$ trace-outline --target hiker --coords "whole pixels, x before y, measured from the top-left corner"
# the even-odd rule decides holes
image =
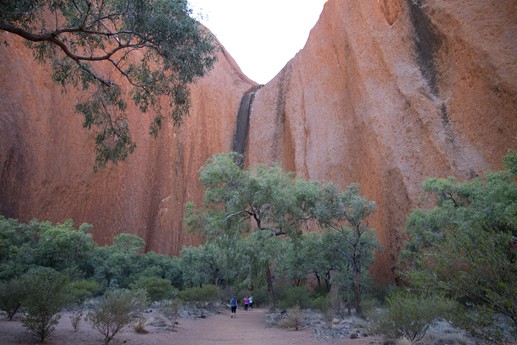
[[[245,296],[244,299],[244,308],[246,312],[248,309],[249,304],[249,300],[247,296]]]
[[[231,318],[232,318],[236,317],[237,301],[235,296],[233,296],[230,302],[231,312]]]
[[[251,309],[253,309],[253,297],[251,294],[248,299],[249,307]]]

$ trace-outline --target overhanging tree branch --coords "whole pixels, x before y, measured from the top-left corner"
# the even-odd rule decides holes
[[[8,0],[0,2],[0,31],[19,36],[28,42],[38,62],[53,61],[54,79],[64,87],[82,85],[82,89],[95,88],[90,94],[98,98],[78,104],[76,109],[85,116],[84,127],[90,128],[93,123],[99,130],[96,141],[96,167],[103,167],[108,161],[116,162],[125,158],[135,147],[129,136],[125,117],[126,100],[131,98],[142,112],[153,111],[155,120],[150,125],[151,133],[156,134],[161,125],[163,103],[167,105],[175,125],[181,124],[183,116],[187,114],[190,103],[188,85],[211,69],[215,60],[216,49],[212,35],[205,30],[191,17],[187,2],[183,0],[124,0],[89,0],[85,1],[71,0],[50,1],[28,0]],[[123,127],[127,138],[122,145],[111,136]],[[115,70],[97,69],[98,62],[108,61]],[[100,107],[99,100],[104,97],[106,107],[101,115],[96,109]],[[117,83],[128,83],[129,88],[123,88]],[[114,71],[123,78],[112,77]],[[118,121],[108,121],[113,115]],[[113,129],[115,122],[120,128]],[[106,90],[112,86],[116,91]]]

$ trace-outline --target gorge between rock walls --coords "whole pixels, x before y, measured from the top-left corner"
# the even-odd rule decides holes
[[[304,47],[273,80],[261,87],[245,76],[227,51],[221,49],[214,69],[191,88],[192,105],[190,115],[180,129],[167,124],[156,140],[147,135],[150,116],[139,116],[135,108],[129,108],[129,124],[138,149],[126,162],[93,174],[94,153],[92,135],[82,129],[80,118],[74,114],[74,104],[82,95],[73,90],[65,94],[52,82],[49,66],[34,64],[32,54],[21,41],[4,33],[0,37],[10,45],[0,47],[0,80],[3,95],[0,104],[0,214],[26,221],[35,218],[57,222],[72,218],[78,224],[86,222],[94,225],[94,239],[101,244],[110,243],[115,233],[130,232],[142,237],[148,250],[177,255],[184,245],[200,244],[200,239],[185,232],[182,224],[184,204],[188,201],[202,202],[203,191],[198,182],[198,170],[212,154],[233,150],[245,154],[245,165],[276,162],[304,178],[334,182],[343,187],[358,181],[364,195],[377,203],[377,211],[369,220],[383,247],[373,266],[377,279],[392,279],[397,257],[404,240],[403,228],[409,209],[432,204],[422,197],[422,182],[428,177],[447,177],[470,178],[501,167],[501,158],[509,148],[514,148],[517,131],[517,2],[513,0],[329,0]]]

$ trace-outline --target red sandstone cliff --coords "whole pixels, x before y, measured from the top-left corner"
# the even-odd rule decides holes
[[[256,92],[251,115],[248,154],[248,163],[279,161],[286,168],[307,178],[335,182],[342,186],[359,181],[365,194],[377,203],[378,211],[371,221],[385,250],[377,264],[377,277],[389,276],[401,242],[403,225],[409,209],[419,204],[422,182],[427,177],[458,176],[466,179],[489,169],[499,168],[502,155],[513,145],[517,130],[517,3],[513,0],[472,1],[458,0],[370,0],[366,1],[330,0],[327,4],[306,45],[273,80]]]
[[[137,150],[126,162],[106,168],[99,173],[93,174],[94,151],[92,134],[82,128],[82,117],[74,112],[74,104],[82,95],[72,91],[63,95],[60,87],[50,79],[49,67],[35,64],[30,51],[20,41],[5,34],[2,39],[8,39],[9,47],[0,46],[0,84],[3,90],[0,105],[0,214],[26,221],[35,218],[56,222],[71,218],[78,224],[86,222],[94,224],[94,239],[101,243],[110,243],[113,235],[122,232],[133,232],[145,239],[148,249],[166,253],[178,254],[182,246],[196,241],[182,230],[182,215],[185,202],[192,200],[202,201],[202,191],[197,183],[199,167],[214,153],[231,150],[237,110],[242,94],[255,84],[244,75],[229,54],[223,50],[218,54],[218,61],[210,74],[192,87],[192,103],[190,115],[179,129],[165,126],[156,140],[148,135],[151,115],[141,116],[133,108],[129,110],[129,121],[131,132],[137,144]]]
[[[304,49],[270,82],[256,92],[252,106],[246,155],[248,163],[277,161],[303,177],[335,182],[342,186],[359,181],[364,193],[378,204],[378,211],[371,221],[385,249],[377,266],[377,277],[389,277],[395,255],[401,243],[402,229],[408,210],[418,205],[422,182],[426,177],[454,175],[467,178],[487,170],[499,168],[502,155],[513,145],[517,130],[517,3],[513,0],[329,0]],[[212,153],[231,149],[240,97],[255,84],[247,79],[227,54],[221,54],[214,70],[192,88],[192,114],[181,129],[165,128],[156,141],[148,136],[148,118],[130,117],[132,132],[138,145],[137,151],[127,162],[94,174],[91,140],[81,127],[81,118],[72,112],[78,93],[62,94],[59,87],[50,81],[48,68],[34,64],[30,54],[19,41],[8,38],[11,47],[0,47],[0,84],[2,88],[0,107],[0,213],[26,220],[35,217],[60,221],[69,218],[94,224],[96,240],[107,243],[115,232],[132,232],[142,236],[150,249],[176,254],[182,246],[193,241],[181,228],[184,201],[200,199],[201,191],[197,183],[197,170]]]

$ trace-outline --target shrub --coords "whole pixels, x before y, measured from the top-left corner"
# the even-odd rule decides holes
[[[21,280],[17,279],[13,279],[9,281],[4,283],[0,283],[0,309],[5,311],[9,320],[12,320],[14,316],[20,308],[22,301],[26,296],[27,292]]]
[[[362,304],[363,313],[366,315],[370,315],[374,314],[377,306],[379,306],[379,302],[377,299],[373,298],[366,298],[368,299],[363,299]]]
[[[264,306],[268,304],[268,294],[267,287],[259,287],[261,288],[256,288],[251,292],[249,293],[253,296],[253,300],[254,308],[258,308],[260,306]]]
[[[192,302],[208,302],[215,301],[218,297],[218,290],[217,286],[213,285],[205,285],[201,287],[188,288],[184,290],[179,292],[179,296],[183,301]]]
[[[74,312],[70,315],[71,326],[72,325],[74,332],[76,332],[78,331],[80,327],[80,323],[82,319],[83,315],[83,311],[81,310]]]
[[[141,315],[146,305],[146,293],[142,290],[130,290],[120,289],[107,292],[102,301],[99,305],[89,312],[86,318],[88,322],[104,336],[104,343],[107,344],[113,339],[115,335],[125,327],[131,324],[137,318]]]
[[[27,289],[27,293],[23,299],[22,304],[26,311],[27,315],[22,321],[23,326],[32,331],[43,342],[48,335],[53,331],[60,317],[59,312],[63,307],[71,302],[71,297],[69,289],[68,277],[48,267],[38,267],[30,270],[22,277],[22,283]]]
[[[282,297],[279,301],[279,307],[282,309],[292,308],[296,306],[305,308],[310,306],[310,294],[304,286],[296,286],[288,288],[284,291],[284,295]]]
[[[175,300],[171,300],[163,301],[160,306],[160,311],[164,316],[170,322],[172,327],[174,327],[179,317],[179,315],[181,308],[181,301],[178,299],[173,299]]]
[[[70,282],[70,293],[72,296],[74,301],[79,305],[83,304],[85,300],[89,298],[99,290],[99,285],[96,281],[84,280],[78,280]]]
[[[454,302],[438,295],[417,295],[406,292],[397,292],[387,298],[387,306],[385,310],[379,314],[374,315],[372,322],[372,331],[378,333],[394,338],[404,337],[412,344],[422,339],[425,335],[429,327],[439,318],[446,318],[455,308]]]
[[[157,277],[142,277],[137,280],[131,287],[134,289],[141,289],[146,291],[151,302],[152,301],[157,301],[172,297],[173,292],[173,288],[170,280]]]
[[[287,317],[283,319],[278,323],[279,327],[286,328],[293,328],[297,331],[299,330],[301,323],[303,319],[303,315],[301,309],[299,305],[297,305],[287,311]]]
[[[145,329],[146,324],[148,320],[145,318],[139,318],[136,322],[133,328],[136,333],[141,334],[146,334],[150,332]]]

